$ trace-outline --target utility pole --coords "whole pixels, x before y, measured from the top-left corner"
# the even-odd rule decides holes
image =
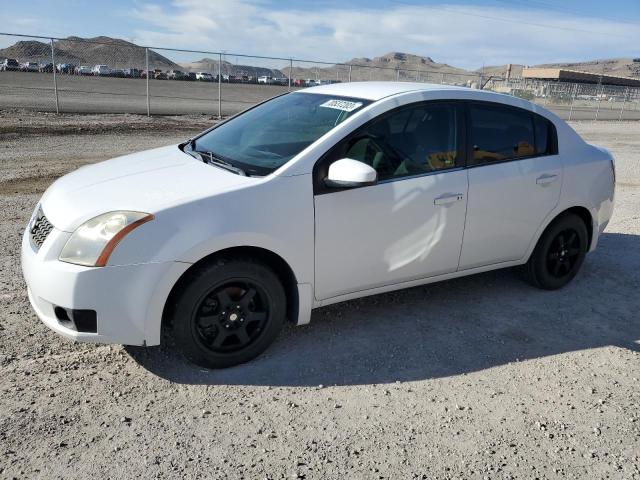
[[[51,51],[52,65],[53,79],[55,99],[56,114],[59,114],[59,101],[57,85],[56,68],[54,48],[54,41],[55,40],[51,39]]]
[[[222,79],[222,53],[219,53],[218,72],[218,118],[221,119],[222,117],[222,101],[221,97]]]
[[[146,91],[147,111],[147,115],[149,118],[150,114],[150,104],[149,83],[150,74],[149,67],[149,61],[148,48],[145,48],[145,54],[146,76]]]

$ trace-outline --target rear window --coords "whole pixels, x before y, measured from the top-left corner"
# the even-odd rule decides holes
[[[478,105],[472,104],[470,108],[471,120],[471,138],[473,149],[472,159],[474,164],[496,162],[535,155],[533,125],[530,112],[491,105]]]
[[[552,123],[546,119],[529,111],[513,107],[509,107],[493,104],[470,104],[471,130],[471,143],[473,147],[472,164],[490,163],[542,155],[549,155],[555,153],[555,130]]]

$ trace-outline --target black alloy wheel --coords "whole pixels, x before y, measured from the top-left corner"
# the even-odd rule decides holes
[[[286,295],[280,279],[270,267],[250,258],[220,258],[200,267],[190,273],[177,295],[172,315],[173,332],[176,344],[186,358],[194,363],[207,368],[223,368],[247,362],[262,353],[276,338],[284,323],[286,314]]]
[[[222,353],[238,351],[250,345],[262,332],[269,316],[269,303],[267,295],[261,286],[250,280],[234,279],[214,288],[206,294],[193,313],[194,317],[192,324],[198,339],[204,347],[212,351]]]
[[[530,283],[540,288],[550,290],[561,288],[571,281],[577,274],[585,258],[588,247],[588,241],[589,237],[586,225],[582,218],[572,213],[566,213],[557,218],[549,225],[540,238],[526,266],[526,272]]]
[[[551,243],[547,256],[547,269],[550,274],[556,278],[562,278],[570,274],[573,270],[578,260],[582,250],[580,243],[580,238],[576,230],[569,228],[558,233]]]

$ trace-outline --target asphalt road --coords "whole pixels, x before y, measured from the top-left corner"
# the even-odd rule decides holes
[[[59,108],[61,112],[78,113],[147,113],[146,80],[104,77],[57,75]],[[218,83],[159,80],[149,80],[150,101],[149,106],[152,115],[196,114],[218,114]],[[52,74],[12,72],[0,72],[0,108],[22,108],[40,111],[55,111],[56,105]],[[234,84],[222,83],[222,115],[231,115],[243,110],[256,103],[287,91],[287,87],[246,84]],[[574,107],[549,103],[544,105],[564,119],[591,120],[597,116],[599,120],[619,120],[622,104],[603,101],[598,108],[597,102],[575,101]],[[627,102],[622,115],[622,120],[640,120],[640,104]],[[543,99],[537,102],[543,105]]]

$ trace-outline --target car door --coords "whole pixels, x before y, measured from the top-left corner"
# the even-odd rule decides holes
[[[362,127],[341,142],[319,161],[314,170],[315,240],[315,295],[320,300],[349,293],[451,272],[457,269],[461,247],[466,207],[467,174],[464,168],[464,113],[461,105],[443,102],[425,102],[397,109],[381,116]],[[373,185],[348,189],[327,187],[324,183],[330,163],[342,158],[350,158],[370,164],[378,172],[378,182]]]
[[[562,179],[562,166],[557,151],[557,141],[553,124],[545,118],[523,109],[484,102],[469,103],[469,137],[472,148],[469,169],[469,188],[466,225],[459,269],[466,269],[523,259],[538,229],[559,201]]]

